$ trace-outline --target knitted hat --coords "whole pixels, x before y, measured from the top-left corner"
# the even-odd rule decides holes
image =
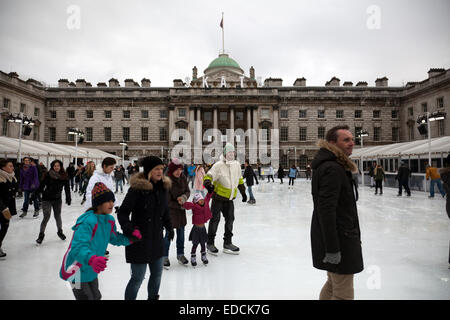
[[[147,177],[150,171],[154,168],[159,165],[163,165],[163,164],[162,160],[158,157],[154,156],[148,156],[140,160],[141,163],[144,168],[144,173],[145,177]]]
[[[183,165],[180,159],[176,158],[175,158],[169,163],[168,170],[168,176],[172,176],[173,172],[177,170],[178,169],[183,168]]]
[[[193,198],[193,202],[196,203],[199,201],[204,199],[201,193],[196,193]]]
[[[235,152],[235,148],[234,148],[233,144],[229,143],[227,143],[224,148],[223,151],[223,155],[225,155],[229,152]]]
[[[113,192],[106,187],[106,185],[100,182],[97,182],[94,186],[93,190],[92,191],[92,205],[93,207],[97,207],[106,202],[111,201],[115,201],[115,197]]]

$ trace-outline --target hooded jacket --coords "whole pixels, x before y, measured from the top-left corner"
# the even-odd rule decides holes
[[[106,185],[106,186],[109,190],[113,191],[115,187],[115,182],[114,184],[112,173],[108,174],[104,173],[102,169],[95,171],[90,179],[88,185],[86,189],[86,197],[85,208],[88,209],[92,207],[92,190],[95,185],[97,182],[101,182]],[[114,205],[116,206],[117,202],[115,201]]]
[[[311,227],[311,241],[313,264],[315,268],[341,274],[354,274],[363,271],[363,263],[360,236],[360,230],[356,204],[356,197],[354,191],[354,182],[352,178],[352,172],[357,172],[357,167],[341,149],[334,145],[321,139],[318,144],[320,148],[312,163],[313,174],[312,179],[312,193],[314,205]],[[327,253],[336,253],[341,252],[341,262],[336,265],[322,262]]]
[[[25,191],[33,191],[38,189],[39,185],[39,180],[37,167],[32,165],[30,165],[27,167],[25,166],[20,169],[20,177],[19,188]]]

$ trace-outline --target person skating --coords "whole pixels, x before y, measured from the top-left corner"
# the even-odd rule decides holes
[[[311,166],[308,164],[306,167],[305,176],[306,174],[306,180],[309,180],[307,179],[311,180]]]
[[[118,211],[118,220],[125,235],[132,235],[136,227],[141,231],[142,241],[133,244],[125,248],[126,262],[131,264],[131,276],[125,291],[125,300],[135,300],[139,289],[146,274],[147,265],[151,271],[147,287],[148,299],[159,299],[159,290],[163,269],[164,244],[163,239],[163,227],[169,234],[169,240],[173,241],[174,233],[170,219],[167,193],[171,186],[171,180],[163,175],[164,164],[160,158],[153,156],[148,156],[141,160],[144,168],[143,172],[133,174],[130,180],[130,187]]]
[[[246,202],[247,198],[243,179],[241,175],[241,166],[235,158],[235,148],[231,143],[227,143],[224,148],[223,153],[220,158],[205,175],[204,181],[204,185],[208,192],[214,192],[211,208],[212,214],[212,218],[208,227],[208,237],[207,248],[209,253],[217,255],[218,251],[214,244],[215,238],[220,218],[221,211],[225,219],[224,250],[225,253],[238,254],[240,249],[232,243],[234,215],[234,205],[233,201],[236,197],[238,188],[242,196],[242,202]]]
[[[280,165],[277,172],[277,176],[280,180],[281,181],[280,184],[283,184],[283,179],[285,176],[284,167],[283,169],[282,165]]]
[[[50,169],[44,176],[38,191],[42,193],[42,197],[43,219],[40,226],[40,231],[36,242],[38,245],[42,244],[45,234],[45,230],[50,217],[52,208],[57,227],[57,235],[62,240],[66,239],[62,229],[61,209],[62,207],[62,193],[63,187],[65,192],[65,201],[67,205],[71,206],[71,198],[69,178],[63,167],[63,163],[59,160],[55,160],[50,164]]]
[[[208,239],[205,223],[211,219],[212,215],[209,205],[210,200],[213,194],[210,191],[205,198],[199,193],[195,194],[192,202],[185,202],[183,205],[184,208],[188,210],[192,210],[192,222],[193,226],[190,233],[189,237],[189,241],[192,241],[193,244],[191,252],[191,263],[194,268],[197,264],[196,255],[196,251],[199,244],[201,248],[201,259],[204,265],[208,265],[208,260],[206,256],[206,243]]]
[[[327,280],[320,293],[320,299],[354,299],[354,289],[353,284],[354,274],[361,272],[363,268],[363,261],[361,243],[361,236],[352,176],[352,172],[357,172],[356,166],[349,157],[353,151],[354,141],[348,126],[338,126],[330,129],[326,135],[326,141],[320,140],[318,144],[320,148],[312,163],[313,174],[311,183],[314,209],[311,226],[311,247],[313,266],[318,269],[327,271]]]
[[[250,166],[248,161],[245,161],[245,168],[244,172],[243,177],[245,180],[247,185],[247,189],[249,194],[249,199],[247,203],[250,204],[255,204],[256,202],[255,198],[253,194],[252,189],[253,185],[256,180],[256,184],[259,184],[257,177],[252,167]]]
[[[74,164],[73,165],[72,161],[66,169],[66,172],[69,178],[70,186],[72,191],[73,191],[75,183],[75,178],[76,170]]]
[[[89,182],[92,176],[93,176],[96,169],[96,165],[93,161],[89,161],[86,165],[85,169],[82,174],[82,180],[81,184],[80,193],[83,197],[81,204],[82,206],[86,201],[86,193]],[[88,203],[87,205],[86,203],[85,208],[89,207]]]
[[[380,164],[378,164],[374,170],[373,175],[374,175],[375,185],[375,195],[377,195],[378,191],[378,187],[380,190],[380,195],[384,194],[383,193],[383,181],[385,181],[385,174],[384,170]]]
[[[101,169],[93,172],[92,177],[90,177],[89,181],[86,188],[86,197],[85,208],[88,208],[92,206],[91,200],[92,190],[94,186],[98,181],[104,183],[109,190],[114,190],[114,180],[112,175],[116,162],[115,158],[110,157],[106,157],[102,162]]]
[[[288,173],[289,181],[289,189],[293,189],[294,183],[295,180],[297,176],[297,172],[298,172],[296,167],[294,166],[296,165],[292,165],[292,166],[289,170],[289,175]]]
[[[444,190],[446,193],[446,212],[449,218],[450,218],[450,194],[449,196],[450,190],[450,154],[449,154],[446,159],[446,167],[441,169],[440,172],[440,176],[443,182],[443,186]],[[450,243],[449,246],[449,256],[448,261],[449,265],[448,267],[450,270]]]
[[[108,245],[110,243],[116,246],[126,246],[139,241],[143,238],[138,228],[134,228],[127,237],[117,231],[114,217],[111,214],[114,207],[114,194],[103,183],[99,182],[94,185],[91,196],[92,208],[90,208],[78,218],[75,224],[72,228],[73,232],[73,236],[68,249],[64,256],[59,274],[62,279],[71,283],[73,293],[76,300],[101,300],[101,294],[98,287],[98,274],[106,269],[108,259],[103,256]]]
[[[273,183],[274,181],[274,170],[272,166],[270,165],[268,169],[268,181],[267,181],[269,184],[270,180],[271,178]]]
[[[401,165],[398,170],[398,172],[396,176],[396,178],[398,181],[399,185],[399,189],[398,196],[402,196],[402,188],[404,188],[407,194],[407,196],[411,196],[411,192],[409,186],[409,180],[411,176],[411,171],[408,167],[405,161],[402,161]]]
[[[37,197],[32,197],[33,192],[34,192],[39,188],[39,184],[38,171],[36,166],[31,166],[31,160],[28,156],[23,159],[24,164],[20,172],[19,189],[23,191],[24,195],[24,200],[22,208],[22,214],[18,217],[24,218],[27,214],[30,198],[31,197],[33,203],[35,211],[33,217],[33,218],[37,218],[39,214],[39,205]]]
[[[121,193],[123,193],[123,186],[124,180],[126,176],[124,171],[121,166],[118,166],[115,170],[114,168],[114,173],[115,189],[115,193],[117,193],[120,186]]]
[[[184,254],[185,232],[185,227],[187,223],[186,212],[183,206],[190,196],[189,182],[183,172],[183,164],[178,158],[174,158],[169,164],[168,169],[168,176],[171,181],[171,187],[168,193],[168,204],[172,228],[176,229],[176,239],[177,259],[179,263],[186,266],[188,261]],[[169,251],[170,247],[169,234],[167,231],[164,240],[164,269],[170,269]]]
[[[442,186],[440,174],[438,172],[436,167],[428,165],[428,161],[426,164],[426,180],[431,180],[430,183],[430,194],[429,198],[434,198],[434,192],[435,194],[434,188],[435,184],[437,186],[440,193],[441,193],[442,197],[445,197],[445,192]]]
[[[10,219],[17,214],[16,209],[16,193],[18,185],[18,182],[15,176],[13,161],[2,159],[0,161],[0,259],[5,259],[7,255],[2,248],[3,241],[7,233],[9,226]]]

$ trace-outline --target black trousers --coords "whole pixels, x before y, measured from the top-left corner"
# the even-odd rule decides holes
[[[293,187],[294,183],[295,178],[289,177],[289,185],[292,185]]]
[[[404,188],[408,195],[410,195],[411,194],[410,189],[408,185],[408,181],[399,181],[399,193],[401,196],[402,192],[402,187]]]
[[[2,243],[7,233],[8,227],[9,229],[9,220],[7,220],[3,215],[1,211],[0,213],[0,223],[1,227],[0,232],[0,248],[2,247]]]
[[[77,288],[73,288],[72,290],[76,300],[100,300],[102,296],[98,288],[98,278],[96,278],[96,279],[90,282],[83,282],[75,284],[74,285],[79,287]]]
[[[231,244],[232,240],[233,232],[232,234],[234,218],[234,204],[232,200],[221,200],[213,199],[211,207],[212,217],[209,223],[208,230],[208,244],[214,244],[215,237],[220,220],[220,214],[221,212],[225,220],[224,244]]]
[[[378,188],[380,188],[380,193],[381,195],[383,191],[382,188],[382,180],[375,180],[375,193],[379,192],[378,191]]]
[[[274,182],[274,178],[273,175],[268,175],[268,182],[270,182],[270,177],[272,180],[272,182]]]

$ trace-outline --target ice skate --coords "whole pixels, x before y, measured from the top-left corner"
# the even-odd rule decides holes
[[[62,230],[59,230],[57,233],[58,237],[62,240],[65,240],[66,238],[66,236],[64,235]]]
[[[170,268],[170,262],[167,256],[166,258],[165,256],[164,261],[164,269],[169,270]]]
[[[18,217],[23,218],[27,215],[27,211],[24,211],[22,208],[22,214]]]
[[[206,256],[206,252],[202,252],[201,255],[201,259],[204,265],[206,266],[208,263],[209,262]]]
[[[180,264],[184,266],[187,266],[189,262],[188,261],[184,255],[180,255],[182,256],[177,256],[177,259]]]
[[[39,210],[36,210],[33,215],[33,218],[38,218],[39,214]]]
[[[225,253],[238,255],[240,249],[236,246],[230,243],[231,244],[224,244],[224,247],[223,252]]]
[[[44,239],[45,235],[44,233],[39,233],[38,240],[37,238],[36,243],[38,246],[41,245]]]
[[[191,254],[191,265],[195,268],[197,265],[196,258],[196,254]]]
[[[207,248],[208,252],[209,253],[216,256],[218,255],[218,250],[215,246],[214,244],[207,244]]]

